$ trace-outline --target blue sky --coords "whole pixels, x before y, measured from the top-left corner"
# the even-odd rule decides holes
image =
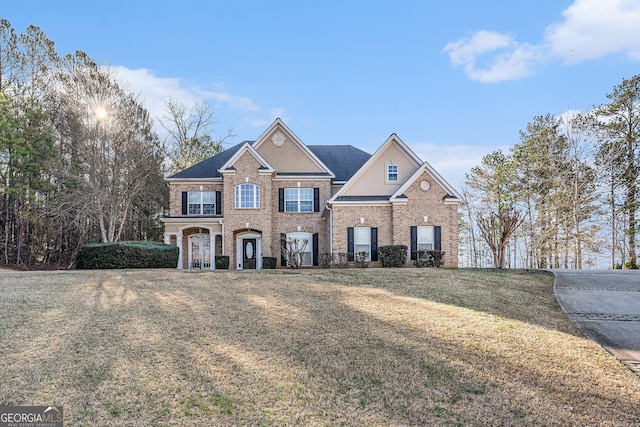
[[[278,116],[307,144],[351,144],[371,153],[394,132],[459,190],[466,171],[479,163],[482,156],[498,148],[507,149],[519,140],[519,131],[537,115],[565,113],[570,110],[587,110],[604,102],[614,86],[638,73],[640,62],[640,0],[446,1],[269,1],[112,1],[107,2],[24,0],[4,3],[0,13],[20,33],[30,24],[39,26],[55,44],[60,55],[82,49],[101,64],[110,66],[156,117],[163,115],[163,101],[168,98],[187,103],[202,99],[215,107],[220,136],[232,127],[237,142],[256,138]]]

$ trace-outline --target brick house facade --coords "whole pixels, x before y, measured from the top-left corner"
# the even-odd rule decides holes
[[[309,241],[301,262],[305,266],[319,265],[319,255],[330,253],[363,253],[372,262],[377,262],[377,247],[392,244],[406,244],[412,253],[420,249],[445,250],[445,267],[457,267],[458,249],[458,206],[463,198],[427,163],[422,161],[394,134],[372,155],[348,145],[306,146],[279,118],[255,141],[239,144],[168,178],[170,189],[170,214],[165,219],[165,243],[177,245],[180,249],[178,268],[191,269],[215,269],[214,256],[229,255],[231,269],[262,269],[262,257],[277,257],[279,267],[287,263],[281,255],[281,249],[291,237]]]

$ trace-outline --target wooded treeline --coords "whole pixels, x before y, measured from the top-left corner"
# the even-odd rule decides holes
[[[640,75],[624,80],[607,95],[609,102],[588,112],[569,112],[559,117],[548,115],[535,117],[520,134],[520,141],[511,148],[509,154],[497,151],[484,157],[481,164],[467,174],[461,250],[463,265],[479,267],[572,268],[637,268],[638,184],[640,177]]]
[[[45,36],[39,28],[32,26],[18,35],[6,20],[0,20],[0,263],[24,266],[44,265],[69,266],[75,253],[83,243],[102,241],[160,239],[162,230],[159,219],[168,203],[168,190],[163,178],[164,151],[147,112],[133,94],[124,90],[107,68],[99,66],[82,51],[60,57],[54,49],[54,43]]]
[[[218,140],[213,138],[216,123],[213,109],[207,103],[197,102],[191,107],[169,99],[165,103],[167,114],[158,121],[167,134],[162,141],[154,131],[152,119],[134,94],[124,89],[108,67],[99,65],[82,51],[59,57],[52,41],[35,25],[18,35],[8,21],[0,19],[0,264],[24,267],[71,267],[78,248],[86,243],[132,240],[162,240],[163,225],[160,220],[168,208],[168,187],[164,179],[165,174],[178,171],[219,152],[232,131]]]

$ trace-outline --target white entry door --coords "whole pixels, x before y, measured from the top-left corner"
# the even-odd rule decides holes
[[[210,251],[211,247],[209,235],[201,234],[197,235],[193,235],[189,237],[189,269],[210,269],[211,265],[211,260]]]

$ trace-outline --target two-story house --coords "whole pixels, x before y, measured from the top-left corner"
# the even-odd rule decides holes
[[[305,145],[280,119],[276,119],[257,140],[239,144],[167,178],[170,188],[170,215],[164,219],[166,243],[177,245],[180,250],[178,269],[215,268],[214,255],[230,256],[230,269],[261,269],[263,256],[278,257],[278,266],[286,264],[280,249],[292,238],[309,241],[301,258],[303,266],[318,265],[319,254],[366,253],[369,260],[377,262],[377,247],[384,245],[406,244],[412,254],[419,250],[445,250],[445,266],[457,267],[458,251],[458,206],[462,201],[461,195],[427,163],[423,161],[394,133],[371,155],[350,145]]]

